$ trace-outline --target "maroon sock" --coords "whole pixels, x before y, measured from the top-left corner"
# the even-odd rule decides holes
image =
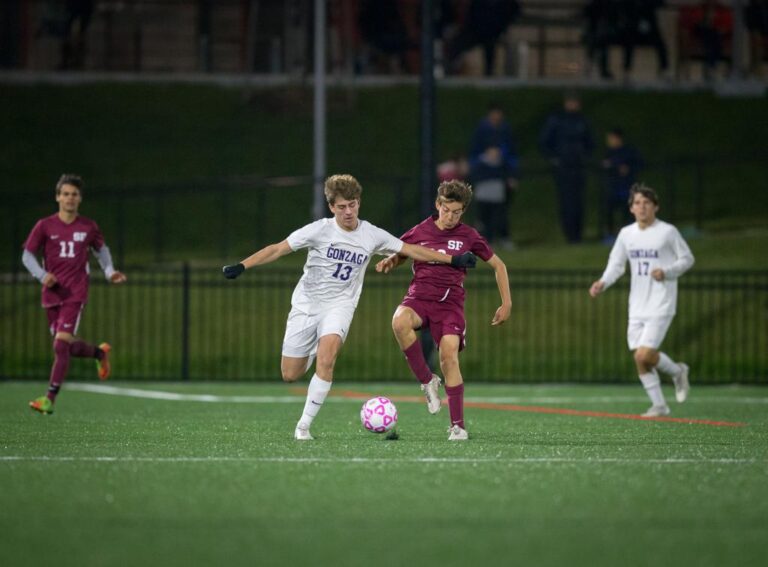
[[[70,359],[70,344],[66,341],[59,339],[55,339],[53,345],[55,357],[51,372],[47,397],[52,401],[54,401],[65,378],[68,370]]]
[[[451,425],[458,425],[464,430],[463,405],[464,385],[463,383],[456,386],[447,386],[446,384],[445,390],[448,397],[448,401],[451,423]]]
[[[97,346],[81,340],[77,340],[70,344],[70,354],[75,357],[95,358],[99,359],[101,352]]]
[[[432,373],[425,360],[420,341],[416,340],[412,345],[403,351],[409,366],[415,377],[423,384],[427,384],[432,378]]]

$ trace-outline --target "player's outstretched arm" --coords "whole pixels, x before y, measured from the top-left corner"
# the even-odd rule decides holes
[[[497,285],[501,299],[501,305],[497,309],[492,320],[491,325],[495,326],[503,323],[510,317],[512,305],[511,294],[507,269],[505,264],[497,255],[493,255],[488,261],[489,266],[494,269]]]
[[[455,267],[462,268],[475,268],[477,260],[476,256],[470,252],[455,256],[451,256],[422,246],[405,243],[399,254],[421,261],[449,264]]]
[[[113,284],[121,284],[128,280],[125,274],[119,271],[115,270],[110,250],[108,246],[105,244],[98,250],[92,249],[93,254],[95,255],[108,281]]]
[[[393,254],[378,262],[375,267],[376,271],[380,273],[388,273],[395,268],[401,264],[408,257],[397,254]]]
[[[114,284],[121,284],[127,282],[127,276],[123,273],[119,271],[115,271],[109,276],[109,281]]]
[[[283,256],[293,252],[286,239],[284,241],[266,246],[240,262],[240,263],[232,265],[224,266],[222,270],[225,277],[229,279],[233,279],[239,276],[247,269],[272,262]]]

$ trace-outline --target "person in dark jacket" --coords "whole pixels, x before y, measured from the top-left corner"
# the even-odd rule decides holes
[[[497,242],[503,248],[513,248],[509,230],[509,208],[510,200],[517,185],[518,158],[515,141],[511,129],[505,120],[503,111],[497,103],[490,103],[486,117],[477,126],[472,139],[469,155],[469,179],[473,185],[474,197],[478,214],[481,234],[490,242]]]
[[[577,243],[581,241],[582,235],[584,200],[586,177],[585,167],[595,145],[590,125],[581,111],[581,101],[577,94],[570,92],[564,96],[563,110],[552,114],[548,117],[540,133],[539,140],[540,149],[552,166],[559,202],[559,213],[561,225],[566,239],[569,243]]]
[[[641,155],[634,147],[625,143],[625,136],[621,128],[612,128],[606,135],[606,145],[607,149],[602,164],[605,173],[603,191],[603,241],[612,244],[620,227],[631,224],[634,220],[626,204],[629,198],[630,189],[637,182],[637,175],[644,165]],[[614,227],[614,218],[617,210],[620,216],[619,227]]]
[[[447,43],[446,56],[450,69],[456,70],[458,57],[476,46],[482,46],[484,57],[484,75],[492,76],[495,63],[496,44],[507,29],[517,18],[520,13],[520,6],[517,0],[471,0],[462,25],[457,36]]]

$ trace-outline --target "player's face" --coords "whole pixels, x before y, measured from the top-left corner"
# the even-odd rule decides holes
[[[634,195],[634,196],[630,210],[639,224],[646,225],[653,223],[656,217],[656,213],[658,210],[658,205],[654,204],[650,199],[639,193]]]
[[[436,204],[436,208],[438,212],[438,218],[437,223],[440,229],[452,229],[460,223],[464,210],[463,204],[456,202],[437,202]]]
[[[56,198],[60,211],[67,213],[77,213],[80,204],[82,199],[79,189],[75,186],[68,184],[62,185]]]
[[[331,211],[334,215],[337,223],[343,229],[350,231],[357,228],[360,203],[358,199],[352,200],[348,200],[337,198],[333,204],[329,205]]]

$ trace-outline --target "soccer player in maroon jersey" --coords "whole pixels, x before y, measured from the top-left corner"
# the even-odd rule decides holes
[[[67,373],[71,357],[96,358],[99,379],[106,380],[110,373],[109,353],[112,347],[106,343],[95,346],[76,337],[77,327],[88,296],[88,251],[92,249],[110,283],[119,284],[126,281],[126,275],[114,269],[111,256],[98,225],[92,220],[79,215],[78,211],[82,198],[82,179],[77,175],[63,174],[56,185],[56,198],[59,208],[57,213],[39,220],[25,242],[22,262],[28,270],[42,285],[42,305],[46,310],[51,333],[54,337],[53,346],[55,355],[47,394],[30,402],[30,408],[44,414],[53,413],[53,404]],[[41,251],[45,263],[41,267],[36,255]]]
[[[413,373],[420,382],[426,397],[429,412],[435,414],[440,410],[441,402],[439,396],[440,378],[432,373],[424,358],[415,330],[428,327],[440,353],[440,365],[444,377],[451,422],[449,440],[464,440],[468,438],[463,416],[463,399],[464,389],[458,356],[465,344],[464,287],[465,269],[414,260],[413,269],[414,275],[406,295],[394,313],[392,326],[396,338]],[[472,188],[464,182],[452,180],[443,182],[439,185],[435,204],[437,212],[405,233],[400,239],[406,242],[431,248],[450,255],[458,255],[469,251],[488,263],[494,270],[502,304],[495,313],[490,325],[500,325],[509,318],[511,310],[511,293],[505,264],[493,251],[486,240],[473,228],[460,222],[471,200]],[[377,271],[386,273],[403,262],[406,257],[394,254],[376,264]]]

